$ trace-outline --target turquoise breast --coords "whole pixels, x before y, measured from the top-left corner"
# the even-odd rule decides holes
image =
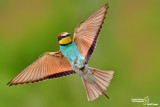
[[[79,63],[80,66],[83,65],[83,64],[85,60],[83,56],[81,54],[78,48],[74,42],[71,43],[66,45],[60,45],[60,49],[63,55],[69,62],[72,66],[73,68],[75,60],[77,59]]]

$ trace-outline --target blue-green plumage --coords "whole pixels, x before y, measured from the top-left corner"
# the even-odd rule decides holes
[[[85,60],[84,58],[79,51],[77,46],[76,46],[74,42],[69,43],[71,44],[64,45],[60,45],[60,49],[64,57],[66,57],[69,62],[72,66],[72,68],[76,59],[82,63],[79,65],[83,65],[83,64]]]
[[[91,83],[94,83],[96,81],[89,69],[87,64],[85,62],[85,58],[83,57],[78,49],[78,48],[74,42],[72,42],[66,45],[60,45],[60,49],[63,55],[69,62],[74,70],[79,73],[79,75],[87,81]]]

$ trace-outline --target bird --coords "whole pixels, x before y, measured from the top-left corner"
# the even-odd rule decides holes
[[[88,101],[92,101],[96,99],[101,95],[104,95],[109,99],[108,95],[105,92],[105,91],[109,85],[111,80],[113,77],[114,71],[112,70],[102,70],[94,68],[88,66],[88,61],[90,58],[92,54],[95,49],[97,43],[98,37],[105,19],[109,7],[108,2],[84,21],[79,24],[76,28],[74,32],[73,41],[70,36],[71,34],[67,32],[63,32],[58,35],[58,42],[60,49],[58,52],[47,52],[39,56],[36,61],[35,61],[20,73],[7,84],[9,86],[21,84],[33,83],[49,79],[59,78],[73,74],[78,74],[82,80],[83,83],[86,91]]]

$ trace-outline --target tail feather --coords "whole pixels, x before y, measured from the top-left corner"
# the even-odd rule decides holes
[[[109,97],[105,94],[104,89],[105,91],[107,86],[108,88],[111,78],[112,80],[113,74],[115,72],[111,71],[105,71],[93,68],[89,68],[93,75],[96,80],[96,83],[93,84],[88,82],[82,78],[82,80],[84,84],[88,100],[89,101],[95,100],[95,99],[99,97],[99,95],[100,95],[104,94],[108,99]]]

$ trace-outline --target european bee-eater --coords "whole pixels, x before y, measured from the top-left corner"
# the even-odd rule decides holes
[[[100,95],[104,94],[108,99],[109,97],[105,94],[104,90],[109,86],[110,81],[112,78],[114,72],[112,71],[106,71],[88,67],[88,61],[94,50],[96,46],[97,40],[103,23],[109,6],[106,4],[83,22],[76,28],[74,33],[73,42],[70,37],[71,33],[63,32],[58,35],[58,41],[60,48],[61,49],[57,52],[47,52],[42,55],[34,62],[25,69],[18,75],[7,84],[10,85],[14,85],[27,83],[31,83],[38,82],[43,80],[57,78],[65,76],[72,74],[78,73],[80,77],[81,77],[84,84],[88,100],[89,101],[91,101],[99,97],[99,95]]]

